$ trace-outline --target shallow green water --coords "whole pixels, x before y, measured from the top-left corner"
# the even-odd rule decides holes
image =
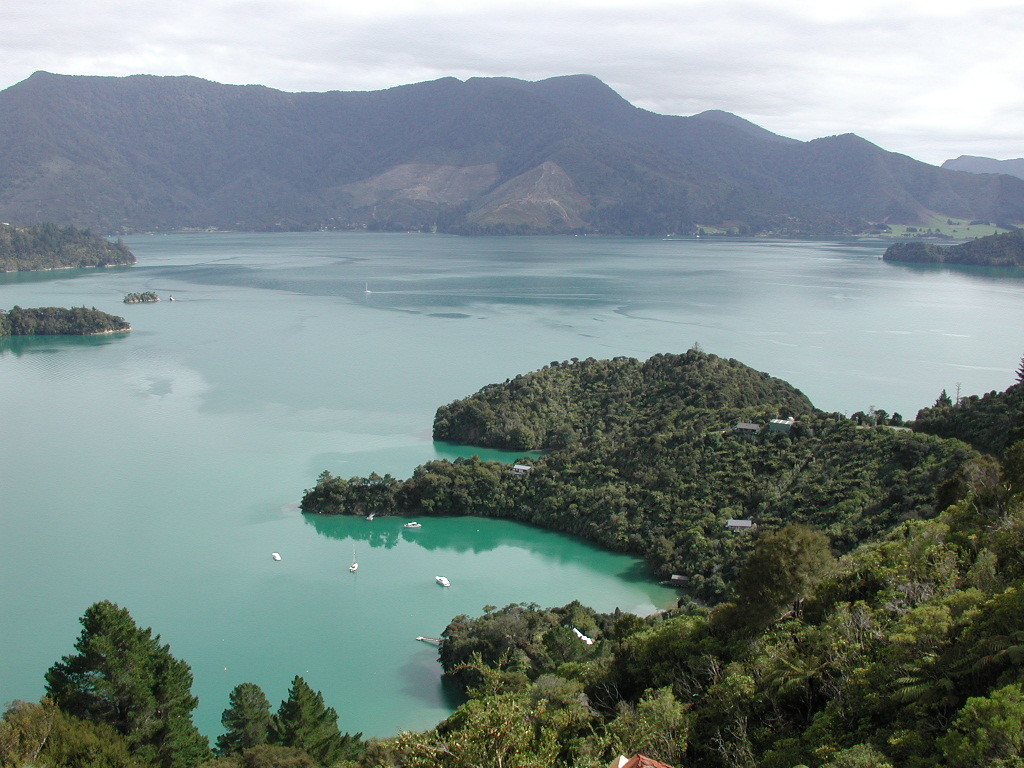
[[[898,267],[877,260],[885,244],[630,240],[614,238],[457,238],[437,236],[309,233],[272,235],[210,234],[135,237],[129,243],[140,259],[137,268],[0,276],[0,307],[87,305],[125,316],[136,330],[124,337],[7,340],[0,347],[0,611],[0,699],[36,698],[47,667],[74,644],[80,614],[94,600],[111,599],[129,608],[140,625],[153,626],[195,672],[199,726],[214,735],[231,686],[257,681],[275,703],[283,697],[293,674],[302,674],[340,712],[342,728],[380,735],[434,725],[452,706],[440,685],[435,649],[412,638],[439,634],[452,616],[521,600],[555,606],[577,598],[600,609],[647,611],[672,603],[673,594],[648,582],[636,559],[602,552],[579,541],[509,523],[465,518],[428,519],[421,530],[404,530],[399,519],[303,519],[294,504],[323,468],[345,475],[386,472],[405,477],[420,462],[460,450],[429,441],[435,406],[557,359],[680,352],[694,344],[790,380],[823,408],[849,412],[875,406],[909,415],[960,383],[964,394],[1008,386],[1024,346],[1024,282],[1019,275]],[[124,293],[147,290],[174,296],[174,303],[123,305]],[[454,586],[441,589],[433,576],[448,575]],[[359,573],[346,571],[355,547]]]

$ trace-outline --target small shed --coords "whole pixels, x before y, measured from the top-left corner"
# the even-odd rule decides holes
[[[526,476],[532,471],[533,467],[528,465],[516,464],[512,466],[511,474],[518,476]]]
[[[786,419],[774,419],[769,422],[768,427],[769,432],[776,433],[789,433],[795,422],[795,417],[790,417]]]
[[[728,519],[725,526],[727,530],[736,531],[750,530],[754,528],[754,522],[748,519]]]
[[[732,430],[734,434],[745,435],[755,435],[759,433],[761,429],[761,425],[754,423],[748,423],[742,422],[736,424]]]

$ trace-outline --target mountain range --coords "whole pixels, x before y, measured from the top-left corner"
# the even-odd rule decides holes
[[[957,158],[945,161],[941,167],[948,169],[965,171],[975,173],[1005,174],[1024,179],[1024,158],[1019,158],[1002,160],[986,157],[962,155]]]
[[[819,236],[876,231],[888,224],[922,224],[940,216],[1014,224],[1024,223],[1024,180],[1007,175],[983,175],[935,167],[883,149],[851,133],[803,142],[777,135],[735,115],[714,110],[687,117],[663,115],[635,107],[593,76],[573,75],[532,82],[509,78],[447,78],[371,92],[288,93],[256,85],[226,85],[186,76],[86,77],[38,73],[0,92],[0,219],[26,225],[49,221],[112,233],[210,228],[252,230],[336,228],[437,231],[480,234],[586,233],[653,234],[701,232]]]

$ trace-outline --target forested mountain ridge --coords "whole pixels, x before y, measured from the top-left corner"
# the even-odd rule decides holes
[[[36,226],[20,227],[4,223],[0,225],[0,272],[134,265],[137,259],[122,242],[112,243],[106,239],[71,226],[60,226],[49,222]]]
[[[688,578],[688,595],[711,604],[728,596],[728,585],[749,552],[754,538],[726,529],[728,519],[748,519],[769,530],[799,521],[827,532],[841,552],[885,532],[902,519],[936,514],[936,489],[951,478],[975,452],[962,443],[884,426],[863,426],[840,415],[820,413],[792,386],[735,362],[692,349],[683,355],[657,355],[644,363],[628,358],[557,363],[438,409],[435,437],[478,440],[489,445],[552,449],[548,455],[523,459],[533,466],[526,476],[513,475],[507,465],[474,459],[428,462],[404,482],[388,476],[343,479],[325,471],[301,500],[302,511],[323,514],[485,515],[514,519],[578,535],[611,549],[642,555],[658,575],[680,574]],[[796,415],[792,428],[750,436],[733,432],[738,421],[767,420]]]
[[[433,230],[466,233],[594,232],[628,234],[709,231],[739,234],[822,235],[862,231],[872,222],[920,223],[934,214],[1011,223],[1024,221],[1024,181],[1007,176],[985,176],[942,170],[883,150],[855,136],[838,136],[805,143],[781,137],[731,114],[713,110],[691,117],[663,116],[634,107],[596,78],[580,75],[530,82],[507,78],[449,78],[373,92],[286,93],[259,86],[228,86],[189,77],[68,77],[40,72],[0,93],[0,217],[26,222],[53,220],[110,232],[198,228],[267,229],[355,228]]]
[[[953,170],[959,170],[974,173],[1006,174],[1024,178],[1024,158],[1018,158],[1002,160],[986,157],[962,155],[957,158],[944,161],[941,167]]]

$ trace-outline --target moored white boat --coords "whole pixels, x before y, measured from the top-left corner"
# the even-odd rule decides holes
[[[402,527],[409,528],[418,528],[422,527],[422,525],[416,521],[412,521],[412,522],[407,523]]]
[[[280,554],[276,552],[273,552],[271,556],[273,560],[278,561],[282,559]]]
[[[446,577],[442,576],[435,576],[435,580],[443,587],[451,587],[450,581]]]

